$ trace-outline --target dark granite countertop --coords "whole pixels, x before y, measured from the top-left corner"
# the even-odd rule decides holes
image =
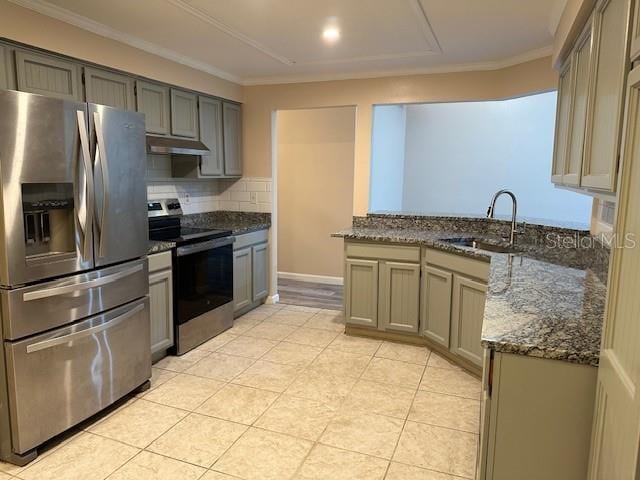
[[[175,242],[161,241],[149,240],[148,254],[150,255],[156,253],[158,253],[169,250],[176,246]]]
[[[196,214],[183,215],[181,218],[181,225],[186,226],[224,230],[230,230],[233,235],[241,235],[247,233],[268,229],[271,227],[271,215],[268,213],[246,212],[216,211]],[[149,240],[149,245],[148,254],[157,253],[168,250],[176,246],[175,242],[159,241]]]
[[[606,289],[605,285],[590,268],[575,268],[562,264],[565,253],[562,249],[535,247],[525,247],[524,254],[501,254],[475,250],[443,241],[447,239],[465,237],[459,230],[453,232],[407,228],[388,228],[383,227],[351,228],[332,235],[348,239],[390,242],[421,245],[488,261],[491,263],[482,334],[482,345],[497,351],[560,360],[589,365],[598,365]],[[478,234],[466,234],[475,238]]]

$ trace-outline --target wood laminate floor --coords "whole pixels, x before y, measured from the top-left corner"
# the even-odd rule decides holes
[[[280,278],[278,280],[278,291],[280,299],[280,303],[285,304],[335,310],[342,310],[343,306],[343,286],[306,282]]]

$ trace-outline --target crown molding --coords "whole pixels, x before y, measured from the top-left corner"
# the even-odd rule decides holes
[[[242,80],[237,76],[203,62],[166,48],[112,28],[83,16],[43,0],[8,0],[9,2],[86,30],[97,35],[112,39],[144,51],[186,66],[221,78],[242,85]]]
[[[551,45],[502,60],[486,62],[446,65],[431,67],[424,67],[413,69],[378,71],[358,72],[343,74],[311,75],[284,76],[276,77],[248,78],[243,81],[243,86],[253,86],[330,81],[348,80],[416,75],[437,74],[498,70],[552,55],[553,48]]]

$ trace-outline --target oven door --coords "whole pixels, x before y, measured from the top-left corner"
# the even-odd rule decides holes
[[[175,322],[179,325],[223,305],[233,301],[233,236],[177,247],[174,262],[174,288]]]

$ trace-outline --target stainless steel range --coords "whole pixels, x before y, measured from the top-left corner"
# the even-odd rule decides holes
[[[84,420],[146,382],[151,375],[147,260],[145,127],[143,115],[98,105],[59,100],[15,91],[0,91],[0,298],[3,353],[0,357],[0,459],[21,465],[35,458],[39,444]]]
[[[172,250],[173,280],[175,354],[182,355],[225,330],[233,326],[233,243],[235,239],[230,231],[203,228],[185,227],[180,224],[181,207],[177,198],[148,202],[149,222],[149,236],[151,240],[176,242],[176,247]]]

